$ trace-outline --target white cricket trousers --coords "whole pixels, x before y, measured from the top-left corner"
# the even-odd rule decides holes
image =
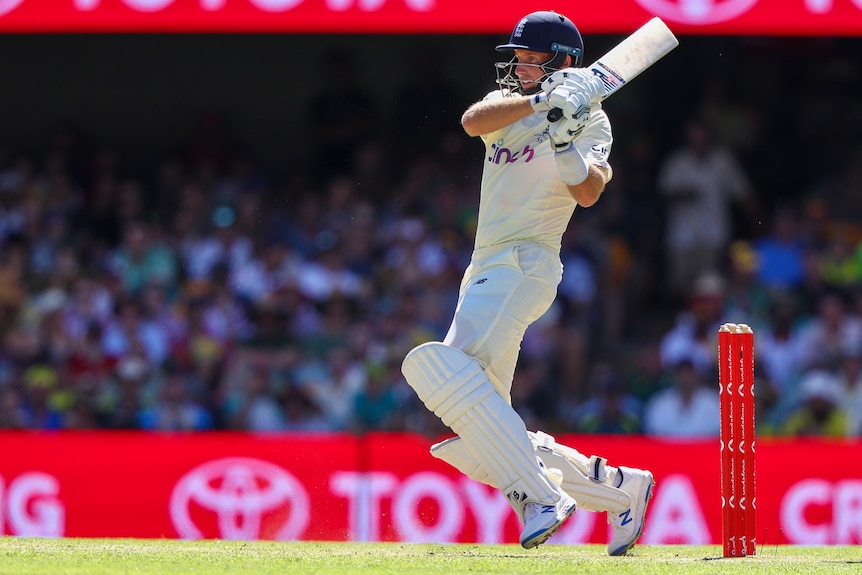
[[[559,251],[540,243],[517,241],[475,250],[461,282],[458,301],[452,322],[443,343],[460,350],[473,357],[480,363],[489,379],[501,395],[511,404],[511,387],[521,345],[526,329],[546,312],[554,301],[563,274]]]

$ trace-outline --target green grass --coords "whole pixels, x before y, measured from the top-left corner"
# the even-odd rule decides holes
[[[466,575],[495,574],[565,575],[722,574],[862,574],[862,547],[801,547],[783,546],[762,548],[754,558],[722,559],[719,546],[637,546],[629,556],[616,558],[606,556],[604,546],[593,545],[575,546],[547,545],[528,551],[516,545],[453,545],[382,543],[373,544],[300,542],[296,543],[107,539],[25,539],[0,537],[0,574],[31,575],[199,575],[241,574],[270,575],[409,575],[418,574]]]

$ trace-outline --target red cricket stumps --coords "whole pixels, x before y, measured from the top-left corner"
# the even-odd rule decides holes
[[[755,511],[756,507],[754,450],[755,446],[754,377],[753,331],[746,324],[723,324],[718,332],[718,349],[720,404],[721,493],[722,511],[722,540],[724,557],[741,557],[755,554],[756,549],[755,526]]]

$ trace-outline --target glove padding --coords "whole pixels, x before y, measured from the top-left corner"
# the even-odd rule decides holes
[[[561,110],[562,116],[559,121],[551,123],[549,134],[554,148],[564,147],[580,135],[584,128],[588,124],[592,107],[592,101],[585,93],[562,86],[558,86],[548,97],[547,101],[550,106]]]
[[[541,87],[543,92],[549,95],[557,88],[561,86],[567,87],[573,90],[587,94],[593,102],[599,102],[606,94],[605,88],[600,78],[587,68],[565,68],[552,74],[542,82]]]
[[[575,120],[564,117],[563,118],[550,124],[549,134],[552,147],[555,151],[562,151],[567,149],[583,130],[584,126],[579,120]]]

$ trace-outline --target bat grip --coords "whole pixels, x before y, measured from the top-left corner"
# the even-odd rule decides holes
[[[547,112],[547,120],[552,123],[559,121],[563,116],[563,111],[559,108],[553,108]]]

